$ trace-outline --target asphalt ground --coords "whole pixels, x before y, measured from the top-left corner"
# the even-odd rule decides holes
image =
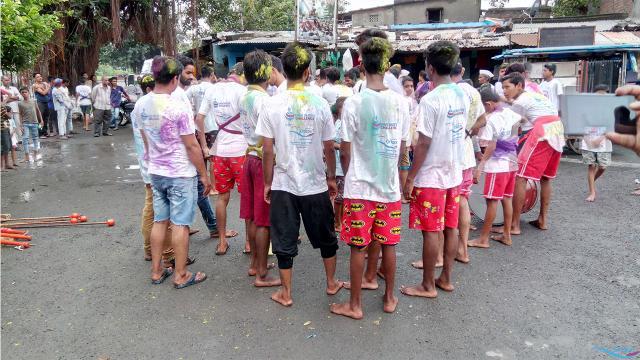
[[[63,215],[78,211],[93,220],[116,219],[116,227],[84,227],[32,230],[34,247],[21,251],[5,246],[1,255],[1,354],[3,359],[351,359],[363,357],[381,359],[605,359],[640,351],[640,198],[628,194],[635,188],[634,179],[640,178],[640,160],[631,153],[617,148],[613,157],[615,163],[598,182],[599,196],[595,203],[586,203],[586,168],[575,155],[564,157],[556,180],[550,214],[550,230],[538,231],[526,224],[511,248],[494,243],[489,250],[470,249],[471,264],[454,266],[454,293],[440,293],[437,299],[410,298],[397,293],[400,301],[395,314],[382,313],[382,289],[364,292],[364,320],[356,321],[331,315],[328,304],[349,299],[346,289],[331,298],[324,293],[324,275],[320,254],[304,238],[294,265],[294,306],[285,309],[268,298],[274,289],[255,289],[246,273],[249,257],[243,254],[244,226],[238,217],[239,197],[234,191],[228,212],[230,227],[239,231],[226,256],[215,256],[215,243],[202,231],[191,238],[190,254],[198,259],[190,270],[207,272],[209,279],[202,284],[176,291],[169,280],[160,286],[150,285],[149,263],[144,261],[139,225],[144,192],[135,157],[130,128],[124,128],[111,137],[94,138],[87,132],[65,141],[45,140],[43,164],[35,168],[2,173],[2,213],[11,213],[14,217]],[[421,254],[421,234],[406,228],[408,211],[404,206],[402,241],[398,246],[397,286],[419,282],[422,274],[408,265]],[[337,277],[348,281],[348,247],[340,244]],[[524,221],[536,218],[535,210],[522,216]],[[206,229],[198,213],[195,228]]]

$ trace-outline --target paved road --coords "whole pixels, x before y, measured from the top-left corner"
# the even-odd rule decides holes
[[[359,322],[333,316],[328,311],[329,303],[348,299],[348,291],[329,298],[324,293],[320,255],[304,241],[295,263],[294,306],[287,310],[269,300],[270,289],[255,289],[246,274],[248,257],[242,254],[244,227],[238,219],[238,194],[232,196],[230,224],[242,234],[232,241],[228,256],[214,257],[215,244],[202,233],[192,237],[191,254],[199,259],[192,269],[207,272],[211,278],[201,285],[177,292],[169,283],[153,287],[149,281],[149,263],[144,262],[139,229],[139,216],[144,194],[136,164],[129,128],[112,137],[95,139],[85,134],[68,141],[46,143],[44,167],[2,175],[2,213],[39,216],[80,212],[94,219],[116,218],[118,227],[33,230],[35,247],[22,252],[7,247],[2,250],[2,359],[225,359],[352,359],[363,356],[376,359],[611,359],[598,346],[619,352],[640,350],[640,199],[628,195],[640,173],[638,159],[628,152],[617,152],[613,159],[622,163],[608,170],[599,186],[601,196],[595,204],[585,204],[585,166],[570,160],[562,162],[551,208],[551,229],[541,233],[527,226],[511,248],[496,245],[487,251],[471,249],[472,263],[455,267],[455,293],[443,293],[435,300],[401,297],[396,314],[383,314],[380,290],[364,293],[365,318]],[[419,256],[419,233],[403,229],[403,241],[398,247],[398,285],[419,282],[421,274],[407,265]],[[348,247],[340,246],[338,274],[344,280],[348,275]],[[206,228],[198,215],[197,228]],[[523,217],[532,220],[533,212]]]

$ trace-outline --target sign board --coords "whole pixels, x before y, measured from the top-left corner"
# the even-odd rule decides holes
[[[322,45],[334,45],[336,38],[336,0],[297,0],[297,19],[296,28],[297,40],[302,41],[309,41],[318,42]]]
[[[595,37],[595,26],[582,26],[580,27],[565,27],[543,28],[539,28],[538,47],[551,47],[566,46],[589,45],[594,45]]]

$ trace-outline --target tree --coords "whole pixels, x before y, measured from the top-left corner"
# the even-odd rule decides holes
[[[130,72],[138,73],[141,71],[144,60],[160,54],[160,50],[157,46],[150,44],[137,42],[134,38],[130,38],[125,39],[121,47],[117,47],[112,43],[108,43],[100,49],[99,62],[102,65],[108,65],[114,68],[119,69],[127,70]]]
[[[19,71],[32,68],[44,45],[52,38],[54,31],[62,26],[59,20],[60,12],[46,12],[45,8],[57,5],[62,0],[42,0],[38,1],[30,0],[2,0],[0,5],[1,11],[1,31],[0,56],[3,68],[12,71]]]
[[[274,31],[293,30],[294,26],[295,10],[295,0],[198,0],[198,12],[207,22],[213,32],[251,30]]]
[[[556,0],[553,9],[553,14],[556,16],[578,16],[591,15],[597,12],[600,5],[600,0]]]

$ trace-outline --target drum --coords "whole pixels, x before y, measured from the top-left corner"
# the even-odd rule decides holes
[[[486,211],[486,200],[483,195],[485,175],[483,175],[480,179],[478,184],[474,184],[472,187],[472,193],[469,198],[469,206],[472,215],[483,221]],[[524,207],[523,205],[522,213],[526,213],[533,209],[537,202],[539,190],[539,183],[528,178],[526,189]],[[495,219],[492,225],[499,226],[504,224],[503,210],[501,202],[499,202]]]

